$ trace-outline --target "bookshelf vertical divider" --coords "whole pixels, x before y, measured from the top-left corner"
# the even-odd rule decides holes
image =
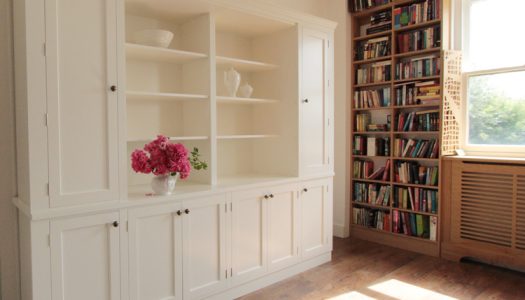
[[[446,134],[447,125],[458,121],[443,109],[453,107],[457,102],[444,106],[445,99],[447,56],[458,60],[457,55],[448,55],[449,38],[448,31],[450,0],[409,1],[405,0],[386,0],[379,6],[352,12],[351,91],[351,145],[350,150],[351,183],[351,236],[434,256],[440,256],[440,232],[441,156],[450,154],[450,148],[444,149],[443,138],[449,145],[459,138],[454,133]],[[372,173],[377,171],[376,162],[390,161],[389,177],[387,181],[371,180],[361,174],[355,177],[356,161],[360,170],[365,169],[366,161],[374,162]],[[390,62],[390,77],[382,81],[363,81],[362,67],[387,66]],[[388,154],[383,157],[377,156],[377,143],[374,148],[375,156],[368,156],[366,145],[385,137],[389,137]],[[411,5],[420,5],[421,11],[427,10],[425,16],[410,13],[409,18],[420,18],[419,22],[394,25],[395,20],[402,20],[403,14]],[[414,139],[417,146],[409,150],[410,157],[396,154],[396,138]],[[411,71],[413,66],[420,72],[415,75],[397,77],[396,64],[409,62]],[[396,163],[405,163],[410,172],[402,183],[396,181]],[[376,119],[388,119],[389,114],[390,126],[383,131],[374,133],[366,124],[366,119],[376,126],[372,129],[383,128]],[[406,190],[405,207],[395,206],[394,201],[398,188]],[[397,124],[401,114],[413,116],[402,120],[408,123],[409,129],[400,131]],[[384,106],[384,93],[373,90],[390,87],[390,98],[388,106]],[[388,205],[382,206],[385,196],[380,202],[381,187],[390,191]],[[378,40],[389,38],[390,51],[382,52]],[[413,208],[407,197],[419,195],[423,208],[417,204]],[[403,105],[397,103],[396,88],[403,92]],[[390,15],[390,29],[376,32],[381,26],[388,25],[388,15]],[[408,97],[407,86],[411,86],[410,95],[414,103],[406,104]],[[368,91],[359,95],[367,98],[356,100],[356,91]],[[353,0],[349,2],[350,9],[355,9],[357,0]],[[405,233],[399,233],[394,230],[396,223]],[[356,137],[364,137],[359,139],[359,151],[357,151]],[[414,174],[415,182],[405,180]],[[400,219],[407,220],[404,230]],[[358,194],[356,198],[356,183],[360,184]],[[361,124],[362,114],[369,114]],[[435,239],[430,238],[431,230],[435,235]],[[372,184],[374,193],[368,193]],[[430,229],[433,220],[436,227]],[[389,222],[388,227],[384,223],[385,219]],[[400,217],[394,221],[394,214]],[[423,225],[419,229],[419,219]],[[364,106],[356,107],[357,102]],[[366,191],[363,198],[363,186]],[[436,207],[430,206],[433,201]]]

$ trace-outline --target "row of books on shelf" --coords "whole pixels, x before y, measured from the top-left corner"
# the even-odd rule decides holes
[[[426,110],[424,111],[401,112],[397,115],[397,119],[396,130],[400,132],[419,131],[439,131],[440,123],[440,115],[439,110]]]
[[[398,34],[397,39],[397,53],[402,53],[422,50],[434,48],[437,48],[441,46],[441,39],[440,26],[434,26],[432,27]]]
[[[423,139],[416,139],[396,138],[394,141],[394,156],[398,157],[411,158],[438,158],[439,152],[439,143],[437,139],[431,139],[427,140]]]
[[[438,82],[434,80],[429,81],[411,82],[395,85],[395,105],[398,106],[413,105],[417,105],[434,104],[439,105],[441,94],[441,88]]]
[[[360,29],[362,34],[366,34],[366,35],[378,33],[391,30],[392,28],[392,14],[391,10],[386,10],[384,11],[378,12],[371,15],[370,19],[370,23],[362,25]]]
[[[390,137],[372,137],[358,136],[354,136],[354,144],[353,151],[354,155],[380,156],[390,156]]]
[[[390,180],[390,171],[391,161],[387,160],[384,166],[381,167],[374,171],[374,161],[364,161],[356,160],[353,164],[353,178],[362,179],[388,181]]]
[[[418,57],[403,60],[399,62],[395,65],[395,76],[396,80],[401,80],[433,76],[439,76],[441,67],[440,65],[441,61],[440,57],[433,55],[432,56]]]
[[[421,188],[406,187],[395,187],[393,197],[393,207],[407,210],[411,210],[415,212],[423,212],[428,213],[437,214],[438,210],[438,191]]]
[[[391,80],[391,61],[385,61],[383,62],[378,62],[368,65],[360,66],[356,71],[356,84],[365,84],[383,82]]]
[[[353,192],[353,198],[355,202],[365,203],[370,204],[381,206],[389,206],[390,202],[391,186],[372,183],[373,184],[355,182]]]
[[[387,116],[387,123],[385,124],[381,124],[377,123],[375,124],[371,124],[371,115],[368,113],[359,113],[361,114],[356,114],[355,119],[355,130],[358,132],[363,132],[370,131],[379,132],[386,131],[390,130],[390,115]]]
[[[353,207],[353,222],[354,224],[369,228],[374,228],[380,230],[386,231],[390,231],[390,222],[391,224],[390,216],[390,212],[381,210],[365,208],[357,207]]]
[[[367,9],[386,4],[390,3],[390,0],[353,0],[353,4],[352,7],[354,12],[358,12]]]
[[[392,215],[393,213],[392,220],[393,218],[392,231],[395,233],[403,234],[409,236],[417,237],[425,239],[428,239],[432,241],[436,241],[437,233],[437,216],[427,216],[415,213],[401,212],[402,211],[393,210]]]
[[[424,1],[419,1],[410,5],[399,7],[394,8],[393,14],[394,24],[394,28],[398,29],[405,26],[427,22],[433,20],[440,19],[440,13],[441,5],[440,0],[428,0]]]
[[[354,107],[358,109],[367,108],[371,108],[386,107],[390,106],[391,100],[391,90],[389,86],[385,88],[381,88],[373,90],[358,90],[354,92]]]
[[[396,162],[394,167],[395,181],[400,183],[417,184],[433,186],[438,186],[438,166],[423,166],[416,162]]]
[[[373,39],[367,40],[359,43],[356,48],[355,60],[366,60],[371,59],[378,58],[390,55],[391,51],[391,46],[390,37],[381,37]]]

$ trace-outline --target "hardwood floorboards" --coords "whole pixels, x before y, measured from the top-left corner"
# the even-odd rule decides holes
[[[468,263],[456,263],[356,239],[341,239],[335,238],[333,257],[331,262],[318,267],[240,298],[242,300],[269,299],[331,299],[335,300],[358,299],[423,299],[427,300],[442,299],[525,299],[525,274],[484,265]]]

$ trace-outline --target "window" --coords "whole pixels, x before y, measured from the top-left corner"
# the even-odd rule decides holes
[[[463,134],[463,147],[467,152],[488,154],[525,152],[525,39],[522,34],[525,29],[525,0],[455,0],[460,3],[462,14],[461,47],[463,51],[463,68],[466,103],[464,108],[466,124]]]

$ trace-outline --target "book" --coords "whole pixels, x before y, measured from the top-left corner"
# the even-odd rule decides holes
[[[374,137],[368,137],[367,140],[367,156],[376,156],[377,153],[376,148],[376,138]]]
[[[429,222],[430,222],[429,227],[429,239],[433,241],[436,241],[437,239],[437,217],[435,216],[431,216]]]

